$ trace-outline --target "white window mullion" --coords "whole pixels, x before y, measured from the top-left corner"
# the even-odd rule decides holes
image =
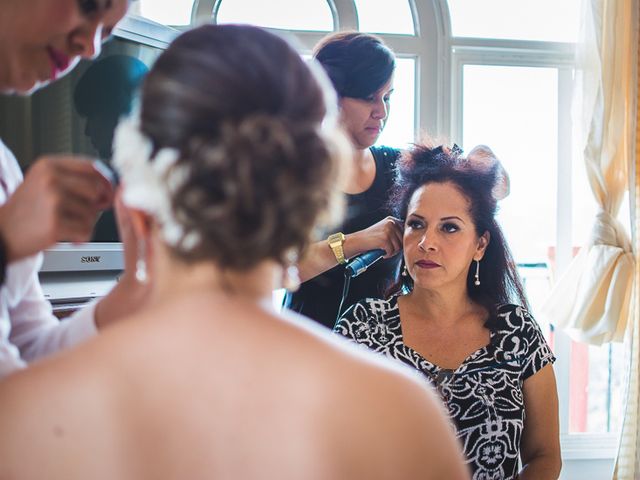
[[[571,147],[572,141],[571,107],[572,91],[572,70],[568,68],[558,68],[558,144],[557,201],[556,236],[556,279],[562,275],[572,260],[572,153]],[[555,352],[557,359],[555,366],[555,371],[557,378],[559,401],[560,429],[562,436],[569,433],[570,374],[571,340],[564,332],[557,329],[555,333]]]
[[[358,16],[356,6],[354,0],[327,0],[328,3],[333,13],[336,30],[358,30]]]
[[[558,164],[557,203],[558,207],[556,223],[557,227],[556,266],[557,275],[561,275],[571,262],[572,256],[572,189],[572,134],[571,111],[572,87],[572,70],[568,68],[558,68]]]
[[[463,111],[464,107],[463,103],[464,67],[464,63],[456,53],[455,49],[452,49],[453,53],[452,55],[451,78],[451,91],[452,91],[450,103],[451,107],[450,120],[450,132],[452,143],[456,143],[463,146]]]

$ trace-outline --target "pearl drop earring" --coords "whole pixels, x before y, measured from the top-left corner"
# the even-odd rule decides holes
[[[146,260],[146,250],[144,241],[140,240],[138,243],[138,253],[136,263],[135,277],[138,282],[144,284],[148,281],[147,269]]]

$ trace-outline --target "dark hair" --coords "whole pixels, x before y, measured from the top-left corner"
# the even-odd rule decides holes
[[[361,99],[365,99],[376,92],[388,82],[395,69],[395,55],[383,42],[380,38],[370,34],[357,32],[338,32],[327,36],[318,43],[314,50],[314,58],[323,66],[339,96]]]
[[[444,151],[441,147],[433,148],[428,145],[415,145],[412,149],[405,152],[397,163],[395,184],[390,199],[391,208],[398,218],[406,218],[409,203],[415,191],[426,184],[451,182],[469,201],[469,212],[474,224],[477,236],[489,231],[490,240],[481,263],[481,285],[474,285],[474,269],[470,268],[467,277],[467,291],[472,300],[486,308],[489,313],[487,326],[493,329],[498,305],[510,303],[516,303],[528,309],[528,304],[517,268],[501,229],[496,220],[497,202],[492,193],[500,177],[500,166],[497,161],[491,164],[470,161],[464,157]],[[403,289],[412,289],[411,277],[399,277],[397,283],[389,289],[389,294],[397,293]]]
[[[223,268],[247,269],[268,258],[284,263],[291,248],[299,252],[308,242],[313,229],[324,214],[335,213],[339,195],[335,187],[339,173],[339,131],[325,132],[323,125],[329,107],[335,109],[335,98],[320,68],[309,66],[285,40],[260,28],[243,25],[205,25],[180,35],[157,60],[145,81],[142,94],[141,129],[151,140],[156,152],[166,147],[178,150],[180,155],[176,167],[187,164],[189,173],[183,184],[173,193],[172,204],[174,216],[186,232],[195,232],[201,240],[197,245],[188,247],[182,241],[173,252],[186,261],[213,260]]]

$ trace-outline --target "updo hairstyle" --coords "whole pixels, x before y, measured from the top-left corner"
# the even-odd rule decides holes
[[[341,199],[336,187],[343,146],[349,143],[340,131],[329,129],[333,123],[327,111],[335,110],[336,98],[320,69],[306,64],[295,50],[283,39],[256,27],[237,25],[206,25],[187,32],[178,37],[158,59],[144,82],[141,105],[141,130],[151,140],[155,152],[168,147],[180,152],[175,167],[187,166],[188,175],[171,199],[173,214],[185,232],[195,232],[200,241],[189,248],[174,247],[173,252],[184,261],[214,260],[222,268],[247,269],[268,258],[286,264],[290,250],[298,252],[308,243],[313,229],[319,221],[338,221]]]
[[[380,38],[370,34],[358,32],[338,32],[327,36],[321,40],[314,50],[314,58],[323,66],[339,96],[360,99],[366,99],[379,90],[389,81],[395,69],[395,55],[383,42]]]
[[[398,218],[406,219],[410,199],[416,190],[425,185],[433,183],[452,183],[468,201],[470,215],[473,221],[477,235],[481,236],[484,232],[489,232],[490,240],[482,259],[480,271],[481,281],[480,285],[474,285],[475,269],[469,268],[466,285],[468,293],[472,300],[486,308],[489,313],[488,327],[491,327],[496,316],[496,307],[502,304],[515,303],[528,308],[528,304],[517,268],[500,226],[496,220],[497,206],[496,192],[502,190],[495,188],[504,182],[502,175],[503,169],[498,161],[472,161],[462,156],[439,147],[434,147],[429,144],[418,144],[403,153],[396,166],[396,178],[390,198],[391,209]],[[395,285],[390,289],[390,294],[396,293],[403,289],[411,289],[413,285],[411,278],[399,276]]]

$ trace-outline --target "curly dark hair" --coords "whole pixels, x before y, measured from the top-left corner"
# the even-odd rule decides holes
[[[158,59],[144,82],[141,106],[141,131],[151,139],[156,152],[163,148],[174,148],[181,154],[175,168],[188,164],[188,177],[172,197],[173,214],[186,232],[195,232],[200,241],[194,246],[181,241],[173,252],[185,261],[213,260],[223,268],[247,269],[268,258],[285,263],[292,248],[298,253],[309,242],[313,229],[324,216],[335,216],[342,199],[336,188],[343,145],[349,144],[339,131],[328,131],[327,122],[328,109],[335,109],[336,98],[320,68],[306,64],[297,52],[283,39],[260,28],[243,25],[206,25],[187,32],[178,37]]]
[[[384,43],[379,37],[366,33],[351,31],[332,33],[324,38],[314,48],[314,58],[323,66],[339,96],[360,99],[365,99],[376,92],[388,82],[395,69],[395,55]]]
[[[495,217],[497,210],[497,201],[492,193],[500,177],[500,167],[497,161],[492,164],[472,162],[466,158],[438,147],[423,144],[414,146],[403,154],[397,164],[395,183],[389,200],[391,208],[398,218],[406,218],[409,203],[416,189],[428,184],[451,182],[469,201],[469,212],[474,224],[477,236],[489,231],[490,240],[482,260],[481,285],[474,285],[474,270],[469,268],[467,279],[467,292],[472,300],[486,308],[489,313],[487,326],[493,328],[498,304],[515,303],[529,308],[520,276],[502,231]],[[412,278],[399,275],[395,283],[388,291],[389,296],[413,287]]]

